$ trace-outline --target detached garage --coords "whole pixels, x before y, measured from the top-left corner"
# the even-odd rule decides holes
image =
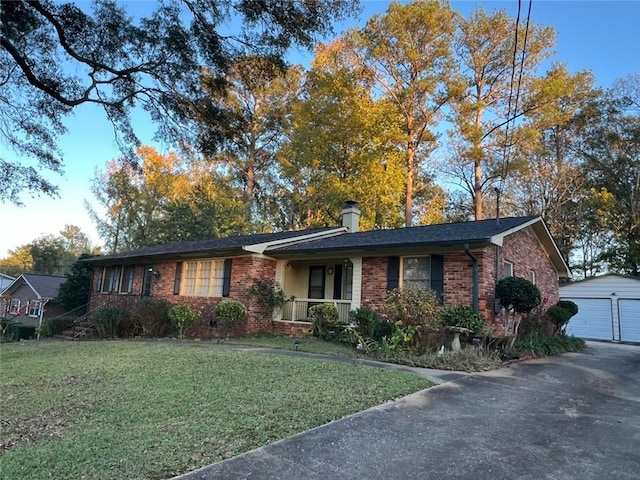
[[[589,339],[624,341],[640,343],[640,278],[614,274],[609,274],[591,278],[585,280],[560,286],[560,299],[574,301],[579,306],[579,313],[572,318],[568,324],[566,330],[569,335]]]

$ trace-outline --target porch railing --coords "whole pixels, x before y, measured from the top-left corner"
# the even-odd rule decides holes
[[[326,303],[335,305],[338,311],[340,322],[349,323],[349,315],[351,308],[351,300],[320,299],[296,298],[285,303],[282,312],[282,321],[293,321],[310,322],[309,313],[309,309],[315,305]]]

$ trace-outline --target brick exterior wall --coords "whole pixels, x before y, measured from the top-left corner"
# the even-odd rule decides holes
[[[496,334],[502,333],[503,317],[494,313],[495,278],[503,278],[503,260],[513,262],[515,276],[531,279],[531,272],[535,272],[536,284],[541,291],[544,310],[559,300],[559,287],[557,273],[533,233],[525,229],[507,236],[502,247],[492,246],[472,252],[478,260],[479,295],[479,311]],[[275,332],[299,336],[310,324],[297,322],[272,321],[255,299],[246,294],[247,289],[258,279],[271,281],[275,279],[276,260],[256,255],[232,258],[230,297],[243,303],[249,311],[246,321],[231,334],[236,335],[246,335],[261,332]],[[202,314],[198,322],[187,333],[190,337],[204,338],[216,338],[220,335],[215,322],[214,308],[224,298],[218,297],[188,297],[173,294],[176,262],[155,263],[153,268],[161,274],[152,278],[151,296],[189,305],[200,310]],[[444,305],[472,305],[472,259],[463,252],[444,254]],[[362,257],[362,288],[361,305],[379,311],[386,295],[388,257]],[[139,265],[135,270],[132,294],[108,294],[97,292],[100,267],[96,267],[90,310],[94,310],[103,305],[118,305],[128,309],[140,299],[144,267]]]
[[[387,291],[388,257],[363,257],[362,262],[362,279],[361,302],[362,306],[377,311],[379,311],[384,301]]]
[[[254,298],[247,295],[246,290],[256,279],[271,280],[275,277],[276,261],[269,258],[249,256],[232,258],[230,290],[228,298],[237,300],[243,303],[249,312],[245,321],[231,333],[235,336],[247,335],[259,332],[271,332],[274,328],[271,320]],[[198,322],[188,330],[187,336],[206,339],[218,338],[221,332],[216,323],[214,311],[217,304],[226,298],[220,297],[201,297],[174,295],[174,285],[177,262],[156,263],[152,268],[160,274],[151,278],[151,297],[164,299],[175,304],[186,304],[202,312]],[[90,311],[93,311],[103,306],[114,306],[129,309],[140,300],[145,266],[135,266],[132,294],[98,292],[102,267],[95,267]]]
[[[531,271],[535,272],[536,284],[541,291],[543,301],[542,308],[545,310],[559,300],[559,283],[556,271],[534,235],[526,229],[514,233],[506,237],[502,247],[492,246],[472,251],[478,262],[479,306],[479,312],[484,317],[492,331],[497,334],[503,334],[503,315],[494,313],[496,273],[496,256],[498,256],[498,279],[503,277],[503,260],[514,263],[514,275],[531,280]],[[471,258],[464,252],[444,254],[444,305],[472,305],[472,280],[473,270]],[[362,305],[379,311],[386,295],[387,275],[387,257],[364,257],[363,265]]]

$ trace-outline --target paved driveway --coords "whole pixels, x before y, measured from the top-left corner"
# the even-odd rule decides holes
[[[640,478],[640,347],[589,342],[586,352],[521,363],[497,371],[467,376],[346,418],[212,466],[184,475],[181,479],[310,479],[476,479],[536,479],[623,480]]]

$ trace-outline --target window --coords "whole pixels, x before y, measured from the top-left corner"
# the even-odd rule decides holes
[[[20,314],[19,313],[21,304],[21,300],[12,298],[8,306],[8,310],[9,314],[16,315]]]
[[[107,293],[118,292],[121,279],[122,270],[122,266],[113,266],[109,267],[105,267],[103,278],[103,283],[101,291]]]
[[[404,257],[402,260],[402,287],[419,287],[427,289],[431,288],[431,257]]]
[[[224,269],[224,261],[220,260],[208,260],[204,261],[199,261],[183,262],[183,267],[182,280],[183,278],[181,295],[188,296],[213,297],[219,297],[223,296]]]
[[[135,268],[134,266],[125,266],[123,270],[122,279],[120,287],[120,293],[131,293],[133,290],[133,280],[134,276]]]
[[[504,260],[503,265],[503,278],[510,277],[514,276],[514,270],[513,263]]]
[[[28,312],[28,316],[33,317],[38,317],[41,315],[43,306],[43,302],[40,300],[33,300],[31,301],[30,301],[27,308]]]

